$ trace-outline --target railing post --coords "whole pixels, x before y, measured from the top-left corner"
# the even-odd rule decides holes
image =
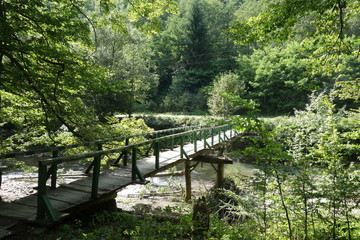
[[[134,148],[132,150],[132,180],[135,181],[136,179],[136,172],[137,164],[136,166],[137,156],[137,150],[138,149]]]
[[[218,142],[221,142],[222,138],[221,140],[221,129],[219,128],[217,128],[218,134]]]
[[[173,150],[174,146],[174,136],[172,136],[171,139],[171,150]],[[174,132],[176,131],[172,130],[171,133],[171,135],[174,135]]]
[[[90,164],[87,169],[86,168],[85,174],[89,174],[91,170],[92,168],[94,173],[95,170],[93,169],[95,166],[95,161],[96,157],[94,157],[94,159]],[[97,147],[98,152],[100,150],[102,150],[102,144],[98,144]],[[101,160],[101,157],[100,158]]]
[[[204,148],[205,149],[207,144],[206,140],[207,136],[207,131],[208,130],[204,129],[203,134]]]
[[[37,219],[44,219],[46,215],[47,214],[50,220],[54,221],[58,221],[59,217],[55,210],[54,210],[50,201],[46,193],[46,183],[48,178],[47,171],[47,166],[40,161],[39,160],[38,179],[38,186],[37,207]]]
[[[57,164],[55,163],[53,163],[51,167],[51,189],[56,189],[57,173]],[[58,150],[54,150],[52,153],[52,158],[57,158],[59,154],[59,151]]]
[[[155,169],[159,169],[160,165],[159,160],[160,162],[160,154],[159,141],[155,141],[154,143],[154,147],[155,163]]]
[[[195,130],[193,133],[193,140],[194,148],[194,152],[197,152],[197,133]]]
[[[184,152],[183,146],[184,148],[184,137],[185,136],[181,135],[180,142],[180,158],[183,158],[184,157],[183,150]]]
[[[211,145],[214,146],[214,130],[215,129],[211,128]]]
[[[187,201],[191,200],[191,166],[189,159],[185,160],[185,183],[186,189],[185,187],[186,192],[185,197],[185,201]]]
[[[223,187],[224,177],[224,163],[219,163],[218,165],[217,174],[216,187],[220,187],[219,188]]]
[[[224,137],[223,135],[223,141],[226,141],[227,136],[226,135],[226,127],[221,128],[223,129],[223,133]]]
[[[95,156],[93,162],[94,163],[93,166],[92,183],[92,188],[91,197],[92,199],[96,199],[98,195],[98,190],[100,173],[101,161],[101,155],[97,155],[99,156]],[[102,150],[102,145],[100,144],[99,143],[98,148],[99,151]]]
[[[128,151],[126,150],[124,151],[123,166],[127,166],[128,158]],[[126,138],[125,141],[125,146],[129,145],[129,138]]]
[[[41,219],[45,218],[45,206],[43,202],[43,196],[47,195],[46,194],[46,190],[47,172],[47,167],[40,161],[39,160],[38,173],[38,184],[37,203],[37,219]]]

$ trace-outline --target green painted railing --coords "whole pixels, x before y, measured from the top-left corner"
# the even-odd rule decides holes
[[[45,153],[52,153],[53,157],[55,155],[59,156],[60,152],[71,149],[79,147],[86,147],[97,146],[100,144],[104,144],[114,142],[125,141],[125,145],[129,145],[130,139],[138,137],[155,138],[161,136],[168,135],[188,130],[204,128],[209,127],[206,125],[202,125],[200,126],[189,126],[174,128],[155,131],[137,134],[125,136],[106,139],[99,140],[95,141],[85,142],[74,144],[58,146],[48,147],[41,147],[23,151],[22,150],[10,152],[5,154],[0,154],[0,159],[12,158],[31,155]]]
[[[223,125],[214,127],[203,126],[169,129],[148,133],[140,134],[117,138],[109,140],[103,140],[90,143],[97,146],[98,150],[75,155],[59,157],[59,150],[68,149],[66,146],[54,148],[50,148],[53,154],[51,158],[39,161],[38,166],[38,185],[37,216],[38,220],[47,217],[53,221],[59,220],[59,215],[54,209],[47,195],[47,181],[51,177],[51,189],[56,188],[57,176],[57,166],[62,163],[77,161],[90,158],[93,159],[89,168],[85,171],[88,173],[92,170],[92,176],[91,199],[96,199],[98,196],[99,179],[101,167],[101,160],[104,155],[115,153],[120,153],[127,157],[128,153],[131,153],[131,168],[133,181],[139,180],[145,183],[145,178],[139,169],[137,163],[140,147],[148,146],[147,155],[152,149],[154,157],[154,170],[160,169],[160,153],[163,148],[173,149],[175,145],[180,145],[180,158],[190,159],[184,149],[184,145],[189,142],[193,143],[194,152],[198,151],[197,141],[204,140],[204,148],[211,148],[214,144],[214,138],[217,137],[219,142],[227,141],[234,133],[231,129],[231,125]],[[125,146],[108,149],[103,149],[103,144],[112,141],[118,141],[125,140]],[[148,140],[136,143],[130,144],[128,139],[138,136],[152,136]],[[184,130],[188,131],[177,133],[175,132]],[[76,146],[85,146],[80,144],[76,144]],[[231,136],[226,136],[228,131]],[[211,138],[210,143],[208,138]]]

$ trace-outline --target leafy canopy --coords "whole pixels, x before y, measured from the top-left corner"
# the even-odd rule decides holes
[[[359,32],[351,27],[354,19],[358,19],[360,12],[360,2],[357,0],[282,0],[278,1],[269,1],[268,8],[255,17],[251,17],[247,20],[238,20],[234,22],[229,31],[236,42],[240,44],[253,44],[259,47],[276,43],[282,43],[289,40],[295,40],[300,41],[305,51],[308,51],[308,67],[314,75],[326,72],[330,76],[343,70],[342,59],[349,55],[358,59],[360,43]],[[346,84],[338,84],[345,88],[343,96],[347,95],[353,98],[358,99]],[[357,83],[357,79],[347,79],[348,81]]]

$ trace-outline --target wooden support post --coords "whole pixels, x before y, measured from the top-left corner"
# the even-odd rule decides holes
[[[95,156],[93,162],[94,163],[93,166],[92,183],[91,199],[96,199],[98,195],[98,189],[100,173],[101,163],[101,155],[97,156]],[[102,145],[100,144],[99,143],[98,148],[99,151],[102,150]]]
[[[206,142],[207,134],[207,130],[204,130],[203,133],[204,149],[205,149],[207,145],[207,140]]]
[[[159,143],[160,145],[159,141],[157,141],[154,143],[154,147],[155,163],[155,169],[159,169],[160,165],[160,152]]]
[[[45,206],[43,202],[43,197],[46,193],[47,168],[45,164],[44,166],[41,161],[39,161],[38,172],[38,184],[37,203],[37,219],[41,219],[45,218]]]
[[[194,151],[196,154],[197,150],[197,140],[198,136],[197,138],[197,133],[195,130],[193,134],[193,138],[194,144],[193,142],[194,146]]]
[[[137,150],[138,149],[134,148],[132,150],[132,181],[135,181],[136,179],[136,172],[137,164],[136,166],[137,156]]]
[[[173,150],[174,146],[174,137],[172,135],[171,139],[171,150]],[[174,130],[172,130],[171,133],[173,135],[174,134]]]
[[[53,163],[51,167],[51,189],[56,189],[57,173],[57,164],[55,163]],[[54,150],[52,153],[52,158],[57,158],[59,153],[59,151],[58,150]]]
[[[37,219],[44,219],[47,213],[48,218],[53,221],[58,221],[59,217],[57,213],[53,208],[51,203],[46,193],[46,183],[48,178],[47,173],[47,166],[45,165],[40,161],[39,160],[38,179],[38,183],[37,204]]]
[[[180,158],[183,158],[184,156],[183,151],[184,153],[184,148],[183,150],[184,144],[184,137],[185,136],[181,135],[180,140]]]
[[[191,169],[190,160],[185,160],[185,182],[186,190],[185,201],[187,201],[191,200]]]
[[[123,162],[123,166],[127,166],[128,158],[128,150],[125,150],[124,153]],[[125,141],[125,146],[129,145],[129,138],[126,138]]]
[[[137,165],[137,151],[139,151],[135,148],[133,148],[132,151],[132,181],[136,181],[137,176],[141,182],[145,182],[145,179]]]
[[[223,163],[219,163],[218,165],[217,174],[217,180],[216,185],[219,189],[220,188],[223,186],[224,174],[224,165]]]
[[[211,146],[214,146],[214,130],[212,127],[211,132]]]
[[[93,169],[94,168],[94,164],[95,158],[94,159],[90,164],[87,169],[86,168],[85,174],[89,174],[92,168]],[[98,144],[97,146],[98,146],[97,150],[102,150],[102,144]],[[94,170],[93,171],[94,173]]]

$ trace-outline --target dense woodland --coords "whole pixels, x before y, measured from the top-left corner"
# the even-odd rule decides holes
[[[122,121],[113,116],[117,114],[154,113],[191,114],[221,116],[235,124],[235,130],[241,133],[251,132],[255,134],[232,150],[242,159],[259,166],[261,172],[255,179],[243,179],[234,173],[235,178],[230,189],[214,193],[209,197],[216,206],[211,206],[213,217],[209,228],[203,229],[201,239],[360,239],[359,211],[360,99],[360,2],[356,0],[97,0],[0,0],[0,153],[40,146],[67,144],[140,132],[149,130],[144,121],[127,119]],[[112,231],[107,228],[84,234],[68,230],[69,237],[83,239],[112,239],[116,234],[127,239],[169,239],[168,235],[178,239],[190,239],[194,230],[190,218],[179,219],[180,224],[167,223],[166,227],[149,219],[143,221],[119,214],[100,218],[104,225],[114,224]],[[125,219],[129,225],[116,226],[117,219]]]
[[[257,103],[262,115],[292,115],[295,109],[303,109],[308,101],[308,94],[335,89],[341,93],[340,105],[356,108],[354,100],[358,100],[359,74],[359,30],[360,21],[358,1],[347,0],[331,1],[307,1],[303,4],[295,0],[279,1],[262,0],[196,1],[189,0],[175,1],[170,0],[94,1],[41,1],[3,1],[0,6],[1,20],[0,76],[1,80],[1,115],[2,151],[14,143],[37,142],[42,145],[49,140],[59,143],[64,129],[77,139],[88,140],[112,134],[106,123],[114,123],[115,119],[109,119],[116,113],[131,114],[135,112],[160,112],[210,114],[225,116],[244,113],[242,106],[232,104],[225,95],[229,94]]]

